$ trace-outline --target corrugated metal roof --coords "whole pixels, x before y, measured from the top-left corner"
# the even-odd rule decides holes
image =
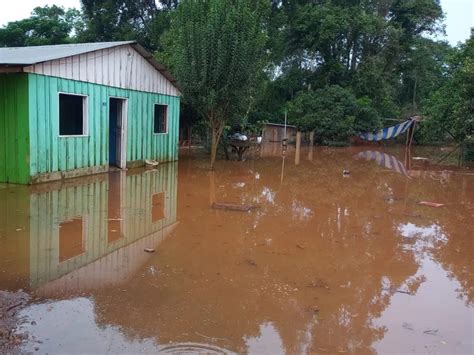
[[[0,48],[0,65],[20,65],[18,66],[30,65],[38,63],[62,58],[85,53],[109,48],[127,44],[135,43],[135,41],[121,41],[119,42],[105,42],[91,43],[69,44],[55,45],[20,47],[14,47]]]
[[[26,66],[48,61],[105,49],[129,44],[142,55],[145,59],[180,91],[181,89],[175,78],[171,74],[166,67],[156,61],[151,53],[147,51],[135,41],[117,41],[115,42],[81,43],[73,44],[49,45],[44,46],[12,47],[0,48],[0,66]]]

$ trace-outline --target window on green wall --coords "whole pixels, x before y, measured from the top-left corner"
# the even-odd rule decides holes
[[[167,105],[155,104],[154,109],[154,133],[156,134],[163,133],[167,133],[167,111],[168,107]]]
[[[82,136],[87,135],[87,97],[82,95],[59,93],[59,132],[60,136]]]

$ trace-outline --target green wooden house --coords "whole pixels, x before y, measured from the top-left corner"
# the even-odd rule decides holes
[[[155,160],[165,162],[177,160],[180,98],[179,88],[170,73],[139,45],[132,41],[10,48],[0,48],[0,182],[9,183],[28,184],[109,171],[111,166],[123,168],[143,165],[145,160]]]

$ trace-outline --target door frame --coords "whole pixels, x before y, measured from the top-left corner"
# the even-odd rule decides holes
[[[122,169],[126,169],[126,159],[127,145],[128,111],[128,97],[113,96],[109,96],[108,104],[109,116],[110,114],[110,99],[116,99],[121,100],[122,104],[121,116],[120,118],[121,122],[120,143],[120,158],[118,159],[117,166]],[[110,139],[109,142],[109,146],[108,148],[110,152]]]

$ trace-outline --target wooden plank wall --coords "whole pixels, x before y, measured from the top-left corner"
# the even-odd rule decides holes
[[[119,179],[123,193],[121,199],[123,226],[123,237],[113,241],[108,240],[108,191],[118,191],[109,187],[109,180],[95,182],[79,186],[71,186],[61,189],[32,194],[30,198],[30,287],[34,289],[93,262],[97,261],[94,269],[96,273],[104,273],[103,279],[110,270],[120,268],[125,271],[124,265],[129,262],[128,257],[139,253],[115,253],[113,259],[104,257],[147,236],[158,233],[176,222],[177,211],[177,163],[162,164],[158,170],[133,175],[129,174],[123,179]],[[60,263],[59,232],[61,223],[76,217],[82,217],[85,221],[85,253]],[[152,207],[151,201],[153,194],[165,192],[165,219],[151,223]],[[143,254],[143,245],[137,244],[141,249]],[[75,282],[82,282],[77,277]],[[89,277],[86,272],[83,277]]]
[[[29,141],[28,116],[28,78],[26,74],[17,73],[5,74],[0,74],[0,182],[15,183],[28,183],[29,179],[29,151],[28,147]]]
[[[180,97],[122,89],[89,83],[34,74],[29,74],[30,151],[30,170],[31,177],[41,174],[104,165],[108,165],[109,99],[112,96],[128,98],[127,161],[132,161],[150,159],[161,161],[177,161]],[[59,137],[59,92],[87,95],[88,99],[88,136],[82,137]],[[164,134],[153,134],[154,103],[168,105],[168,132]]]
[[[83,54],[40,63],[24,68],[24,71],[49,76],[64,78],[79,81],[88,82],[121,88],[167,95],[176,96],[180,94],[177,88],[175,87],[144,58],[131,46],[128,44],[115,47]]]

